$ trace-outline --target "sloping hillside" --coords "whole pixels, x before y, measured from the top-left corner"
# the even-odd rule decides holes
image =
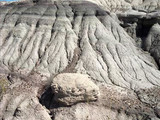
[[[115,14],[107,10],[115,8],[118,9],[122,6],[126,8],[123,4],[127,5],[127,9],[124,10],[132,9],[133,1],[106,1],[96,1],[92,2],[86,1],[81,2],[71,1],[55,1],[41,1],[33,3],[28,2],[19,2],[0,6],[0,86],[1,90],[0,115],[0,119],[5,120],[64,120],[62,119],[69,120],[73,119],[76,120],[109,120],[107,119],[116,120],[150,120],[148,119],[157,120],[160,115],[160,87],[160,72],[155,61],[148,52],[141,50],[143,49],[137,46],[135,38],[125,31],[124,27],[120,26],[120,22]],[[74,73],[87,74],[89,78],[99,89],[100,96],[94,101],[89,101],[90,99],[85,97],[86,93],[83,92],[79,95],[84,97],[74,104],[67,107],[53,99],[57,93],[60,98],[67,97],[67,99],[72,100],[74,95],[74,90],[70,93],[62,86],[60,92],[54,93],[53,86],[55,78],[60,74],[64,75],[64,77],[58,77],[63,81],[66,77],[64,73],[72,73],[72,77]],[[79,89],[79,83],[75,82],[73,86]],[[86,85],[86,90],[90,89],[89,86]],[[62,91],[66,94],[63,97]],[[107,9],[103,9],[105,5]],[[150,40],[149,35],[147,40]],[[153,36],[152,32],[149,33]]]

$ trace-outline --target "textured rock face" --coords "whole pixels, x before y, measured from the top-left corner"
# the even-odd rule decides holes
[[[120,10],[126,10],[131,9],[131,7],[132,5],[124,0],[111,0],[113,1],[107,0],[66,0],[65,2],[67,1],[71,1],[73,3],[83,3],[88,2],[93,3],[101,7],[106,10],[111,11],[115,11],[113,12]],[[48,4],[49,3],[53,3],[56,2],[54,1],[59,2],[59,0],[47,0]],[[44,3],[46,0],[40,0],[37,2],[41,3]]]
[[[5,120],[48,120],[52,119],[54,120],[73,119],[82,120],[86,119],[105,120],[109,119],[124,120],[143,120],[148,119],[157,120],[159,116],[160,90],[160,72],[154,60],[149,53],[142,50],[140,44],[138,48],[135,41],[139,38],[141,45],[145,43],[146,47],[153,55],[156,50],[157,62],[159,57],[159,50],[153,41],[159,42],[159,38],[155,37],[159,32],[159,24],[153,26],[146,38],[137,36],[137,25],[139,29],[139,20],[144,20],[154,18],[158,21],[158,11],[150,13],[146,13],[146,11],[153,11],[144,6],[152,3],[149,1],[140,1],[139,3],[131,0],[112,1],[106,0],[107,1],[96,0],[94,1],[83,1],[79,2],[73,1],[55,1],[35,1],[34,3],[24,2],[8,4],[0,6],[0,75],[5,78],[9,85],[6,91],[1,95],[0,108],[0,119]],[[50,87],[52,79],[53,80],[52,89],[54,91],[46,94],[47,87]],[[97,100],[88,104],[84,99],[84,95],[89,96],[89,100]],[[56,104],[54,100],[59,101],[72,106],[66,107],[61,104]],[[82,85],[82,94],[75,91],[80,88],[78,84]],[[86,77],[83,78],[80,74],[86,74],[91,78],[92,82]],[[124,11],[116,14],[109,12],[118,10]],[[42,103],[44,103],[45,97],[47,98],[47,105]],[[141,4],[143,9],[138,9]],[[87,92],[85,90],[90,91],[90,89],[95,91]],[[67,89],[74,89],[71,92]],[[159,9],[156,6],[154,10]],[[100,91],[100,95],[98,99],[97,98]],[[87,103],[78,103],[82,101]],[[43,105],[46,105],[47,110]],[[73,97],[77,95],[80,97]],[[51,113],[49,115],[48,109]],[[135,6],[134,10],[131,9]],[[158,5],[158,1],[155,3]],[[122,28],[120,24],[124,26]],[[117,16],[121,21],[118,20]],[[0,84],[2,89],[2,84]]]
[[[137,7],[139,8],[137,9],[142,10],[150,12],[160,8],[160,0],[144,0],[142,4]]]
[[[146,50],[150,52],[160,66],[160,60],[159,62],[160,54],[160,25],[158,24],[154,24],[156,25],[153,25],[145,41],[145,46]]]
[[[7,73],[4,71],[3,70],[3,74],[0,75],[0,77],[7,80],[8,78],[8,84],[11,84],[5,92],[5,93],[2,94],[2,97],[0,101],[0,120],[51,120],[51,118],[47,109],[39,103],[38,96],[39,93],[38,93],[44,84],[40,79],[42,80],[42,77],[39,75],[34,74],[27,77],[26,77],[19,74],[10,73],[7,77]],[[2,82],[2,78],[0,82],[1,84]],[[41,85],[39,84],[40,82],[41,84]]]
[[[83,1],[75,0],[66,0],[68,1],[77,2],[75,3],[79,2],[77,3],[87,2],[85,1],[89,2],[99,5],[99,6],[108,11],[116,12],[120,11],[131,10],[133,8],[138,10],[147,12],[151,12],[160,8],[160,0],[81,0]],[[60,1],[58,0],[39,0],[36,2],[43,3],[47,1],[49,3],[54,3],[56,1]]]
[[[134,40],[128,35],[110,15],[93,4],[80,4],[76,5],[60,4],[54,4],[51,6],[45,5],[23,6],[19,5],[16,7],[11,6],[5,7],[1,7],[2,16],[1,18],[3,22],[0,24],[2,25],[0,33],[1,48],[0,53],[0,65],[8,70],[17,71],[25,74],[28,72],[35,71],[44,75],[50,76],[62,72],[76,72],[90,75],[95,81],[113,84],[135,90],[142,88],[149,88],[160,84],[159,79],[160,77],[159,72],[154,64],[153,59],[147,54],[136,48]],[[13,12],[7,14],[9,10]]]
[[[54,100],[61,103],[65,105],[72,105],[81,102],[86,102],[95,101],[97,100],[100,93],[99,94],[99,90],[98,86],[95,85],[87,75],[78,74],[68,73],[63,73],[65,74],[60,74],[53,79],[53,82],[51,86],[54,94]]]

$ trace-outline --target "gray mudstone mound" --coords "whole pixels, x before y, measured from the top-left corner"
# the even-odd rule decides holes
[[[0,67],[5,70],[4,75],[9,84],[9,88],[3,96],[0,102],[0,120],[50,120],[52,114],[54,120],[83,120],[88,119],[93,120],[144,120],[145,118],[153,120],[158,120],[160,97],[160,73],[154,60],[148,52],[144,52],[142,49],[137,47],[137,43],[135,42],[137,30],[136,29],[140,22],[134,23],[139,19],[144,19],[158,17],[158,12],[146,13],[146,11],[152,11],[152,9],[146,7],[143,11],[144,2],[142,1],[138,4],[142,4],[142,9],[135,6],[135,10],[130,10],[134,1],[132,0],[103,0],[95,0],[90,2],[86,2],[77,3],[72,1],[50,2],[46,1],[32,4],[22,2],[3,5],[0,6]],[[64,88],[61,90],[57,89],[59,93],[54,95],[52,90],[50,90],[51,94],[44,88],[50,86],[50,77],[52,80],[55,76],[66,72],[86,74],[91,77],[94,82],[100,88],[100,96],[97,101],[98,93],[86,92],[81,93],[78,97],[74,97],[77,92],[75,91],[63,93]],[[129,17],[132,21],[127,24],[129,30],[128,34],[121,26],[116,15],[109,12],[119,10],[129,10],[120,15],[128,20]],[[49,104],[52,104],[53,100],[52,98],[62,100],[68,100],[68,104],[72,105],[69,107],[57,107],[53,107]],[[47,100],[49,105],[42,104],[42,96],[44,95],[51,99],[43,99]],[[86,101],[90,101],[94,99],[95,102],[74,104],[78,102],[84,101],[84,96],[88,96]],[[67,88],[77,82],[72,77],[72,84],[68,82],[64,84]],[[101,8],[100,5],[104,5],[106,9]],[[100,87],[99,84],[106,86],[107,87]],[[12,72],[17,74],[13,75],[10,75]],[[86,86],[82,89],[88,90]],[[48,109],[52,113],[48,114]],[[0,69],[0,75],[3,71]],[[88,85],[86,83],[82,85]]]
[[[87,102],[94,101],[98,99],[100,92],[99,94],[99,89],[97,85],[93,83],[89,77],[90,76],[74,73],[63,73],[65,74],[60,74],[56,76],[53,80],[53,82],[51,86],[54,94],[54,100],[58,102],[63,103],[65,105],[72,105],[81,102]]]

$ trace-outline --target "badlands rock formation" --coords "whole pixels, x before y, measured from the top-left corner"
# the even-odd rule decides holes
[[[160,57],[160,25],[157,23],[158,24],[154,24],[150,30],[148,35],[145,41],[145,49],[149,51],[155,59],[160,66],[160,59],[159,61]]]
[[[53,80],[53,82],[51,86],[54,94],[54,100],[61,103],[61,104],[68,105],[72,105],[77,103],[82,102],[96,101],[98,99],[99,95],[99,90],[98,86],[95,85],[88,77],[88,76],[80,74],[72,73],[65,73],[63,74],[57,75]]]
[[[40,0],[38,1],[29,1],[15,2],[0,6],[0,96],[0,119],[5,120],[85,120],[159,120],[160,116],[160,81],[159,60],[159,47],[157,43],[159,42],[159,0],[146,0],[142,1],[130,0],[88,0],[82,1],[74,0],[68,1]],[[65,89],[73,88],[78,89],[77,83],[81,85],[84,92],[76,97]],[[70,79],[60,77],[66,74],[70,76]],[[91,96],[88,100],[84,100],[84,95]],[[58,101],[67,102],[67,106]],[[82,77],[75,77],[75,73]],[[93,91],[87,92],[91,87]],[[86,75],[91,79],[84,77]],[[82,84],[84,80],[85,84]]]

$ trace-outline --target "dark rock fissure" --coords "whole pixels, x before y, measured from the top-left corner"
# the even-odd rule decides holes
[[[34,26],[37,28],[44,27],[51,32],[51,38],[48,38],[49,42],[45,46],[45,52],[41,56],[38,50],[34,51],[32,50],[37,46],[31,45],[32,52],[27,52],[26,56],[27,60],[24,59],[22,68],[17,67],[17,73],[21,70],[31,70],[30,74],[27,76],[25,71],[23,72],[26,76],[22,76],[19,74],[10,74],[7,76],[8,80],[12,83],[16,83],[13,87],[15,91],[19,94],[11,97],[14,104],[14,99],[20,97],[24,97],[25,101],[24,102],[28,104],[34,102],[33,108],[28,109],[28,111],[32,110],[36,106],[43,108],[41,105],[45,106],[50,112],[50,115],[52,115],[52,119],[54,119],[55,110],[60,108],[69,110],[69,109],[82,104],[74,104],[71,106],[65,106],[59,103],[54,100],[54,94],[48,80],[43,79],[51,76],[44,76],[46,71],[46,75],[50,74],[55,76],[61,73],[76,73],[77,71],[81,73],[88,73],[94,82],[99,81],[101,77],[105,80],[101,82],[105,84],[110,82],[110,78],[112,79],[113,87],[115,87],[114,85],[124,88],[133,89],[142,88],[144,87],[140,85],[144,82],[144,86],[158,86],[159,84],[158,79],[160,78],[158,70],[154,66],[150,66],[142,60],[138,58],[141,53],[136,49],[132,43],[129,38],[130,38],[116,22],[116,21],[110,19],[109,14],[105,10],[101,10],[98,5],[87,2],[82,4],[70,4],[66,6],[67,7],[71,7],[71,11],[74,15],[69,16],[67,10],[63,4],[62,6],[63,10],[55,3],[56,9],[58,9],[52,17],[56,17],[55,23],[51,24],[47,23],[43,24],[44,21],[42,17],[49,19],[45,14],[41,13],[42,11],[46,12],[44,8],[37,5],[33,6],[33,12],[37,13],[38,19],[34,18],[35,14],[33,14],[33,20],[31,15],[27,14],[27,12],[22,13],[22,17],[24,17],[23,14],[27,15],[26,20],[37,21]],[[151,28],[155,23],[159,23],[156,18],[149,19],[145,18],[119,18],[124,23],[120,25],[125,29],[128,27],[130,27],[133,34],[131,35],[135,40],[140,39],[143,44],[139,47],[144,49],[144,42]],[[18,47],[18,42],[9,48],[3,49],[4,55],[1,56],[2,60],[0,61],[6,68],[10,68],[12,64],[16,65],[21,64],[16,61],[19,57],[18,55],[22,56],[22,47]],[[60,44],[65,44],[66,41],[62,42],[61,38],[65,40],[68,38],[63,36],[63,32],[68,33],[66,34],[72,33],[70,38],[76,38],[75,36],[71,36],[74,34],[75,20],[79,13],[82,18],[82,22],[78,24],[80,29],[76,34],[78,38],[77,39],[77,45],[71,46],[72,50],[68,49],[68,52],[66,45],[63,51],[58,51],[55,56],[52,56],[56,50],[55,51],[52,49]],[[7,34],[7,39],[4,38],[5,42],[4,43],[10,40],[12,41],[12,35],[14,33],[13,42],[22,40],[22,44],[24,41],[22,38],[29,42],[33,36],[26,38],[26,35],[15,34],[22,30],[22,33],[28,30],[31,26],[29,23],[18,18],[18,19],[14,26],[17,30],[12,31]],[[143,118],[139,120],[150,120],[152,116],[148,113],[146,113],[140,106],[136,108],[136,113],[132,112],[138,119],[138,115],[141,115]],[[31,33],[37,35],[35,40],[32,42],[42,41],[44,38],[40,40],[38,36],[40,34],[44,35],[46,31],[37,30]],[[18,106],[20,107],[25,111],[22,103],[22,106],[17,104],[13,110],[11,107],[10,111],[15,110],[11,117],[16,117],[19,112]],[[55,45],[51,46],[51,49],[48,49],[48,47],[55,39],[52,40],[52,36],[54,32],[58,32],[57,39]],[[126,111],[120,108],[124,106],[130,108],[135,106],[127,105],[123,105],[115,111],[119,114]],[[88,107],[87,109],[96,107],[83,102],[82,105],[85,104],[84,109]],[[155,113],[159,118],[159,109],[155,107]],[[17,96],[20,94],[27,94],[29,96],[26,100],[25,96]],[[104,16],[104,21],[99,20],[100,16]],[[47,110],[43,109],[45,114],[49,116]],[[151,108],[151,113],[154,108],[151,106],[147,106],[147,108]],[[126,55],[125,50],[132,52]],[[68,57],[71,50],[72,58]],[[123,67],[123,70],[118,68],[117,65]],[[96,42],[95,46],[90,43],[92,42]],[[144,71],[145,75],[141,74],[140,71]],[[91,27],[87,30],[85,26],[89,26]],[[4,114],[5,120],[10,116],[5,117],[5,110]],[[63,11],[66,16],[63,19]],[[22,81],[22,85],[16,84]],[[35,0],[32,3],[36,3],[39,1]],[[73,17],[72,21],[68,18]],[[17,46],[20,50],[16,51]],[[38,75],[34,74],[37,70]],[[129,62],[134,65],[128,65]],[[49,83],[47,84],[42,82],[44,81]],[[106,77],[108,72],[109,76],[110,77]],[[37,63],[33,60],[37,59]],[[12,68],[11,71],[16,72]],[[47,10],[50,9],[44,6]],[[110,27],[113,30],[109,31]],[[117,46],[116,51],[114,46]],[[6,22],[8,18],[5,17]],[[137,25],[133,26],[135,22]],[[39,100],[38,103],[34,101]],[[96,29],[96,33],[92,33],[95,31]],[[137,54],[131,54],[135,52]],[[45,56],[46,53],[49,56]],[[17,58],[13,58],[16,56],[17,54]],[[139,66],[142,64],[143,67]],[[87,37],[90,35],[89,39]],[[35,67],[31,69],[34,65]],[[53,76],[51,78],[53,81]],[[114,22],[116,23],[114,26]],[[109,45],[109,47],[105,46]],[[51,53],[47,52],[51,51]],[[114,101],[114,99],[110,101]],[[104,101],[107,105],[106,101]],[[138,111],[137,109],[141,109]],[[5,31],[4,34],[5,37]]]
[[[123,22],[123,24],[119,24],[124,28],[125,28],[129,26],[133,27],[131,26],[135,23],[137,23],[137,27],[135,29],[136,33],[135,34],[137,38],[141,38],[142,40],[146,40],[145,39],[147,36],[151,28],[154,24],[159,23],[157,19],[155,18],[150,19],[144,18],[137,18],[133,17],[135,18],[130,17],[132,18],[123,17],[119,17],[119,20]]]
[[[151,29],[153,25],[158,23],[159,25],[160,23],[159,19],[155,18],[144,18],[128,17],[120,17],[119,15],[119,19],[122,23],[120,24],[126,31],[136,42],[138,47],[142,48],[143,50],[147,51],[145,43],[147,36],[148,36]],[[155,54],[153,53],[151,53],[151,55],[155,60],[158,66],[159,69],[160,67],[159,60],[157,59]],[[150,52],[149,50],[148,52]]]
[[[51,88],[52,87],[48,87],[45,91],[41,96],[39,99],[40,103],[44,106],[49,110],[52,111],[54,109],[61,107],[68,107],[70,106],[66,106],[59,103],[54,100],[54,94]]]

